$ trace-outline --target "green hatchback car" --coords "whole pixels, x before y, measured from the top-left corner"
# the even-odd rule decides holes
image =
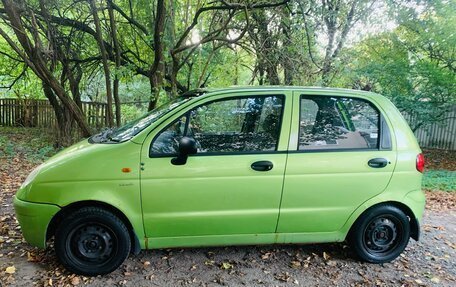
[[[379,94],[343,89],[288,87],[250,87],[200,91],[185,94],[122,127],[97,134],[62,151],[35,169],[21,186],[14,199],[15,210],[25,239],[32,245],[44,248],[49,239],[54,238],[57,257],[68,270],[78,274],[93,275],[109,273],[122,264],[129,254],[145,249],[180,247],[251,244],[341,242],[347,240],[360,259],[374,264],[392,261],[403,251],[411,237],[418,241],[420,222],[426,201],[421,186],[424,159],[413,133],[400,113],[389,100]]]

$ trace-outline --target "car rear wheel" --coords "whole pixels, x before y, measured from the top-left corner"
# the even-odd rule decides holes
[[[373,263],[383,263],[392,261],[401,254],[407,245],[410,237],[410,223],[408,218],[404,212],[395,206],[387,205],[380,205],[371,208],[361,215],[354,225],[351,232],[349,240],[354,251],[362,260]]]
[[[70,272],[88,276],[92,276],[109,273],[119,267],[128,256],[130,251],[131,242],[128,230],[124,223],[120,219],[110,212],[100,208],[94,207],[86,207],[75,211],[64,218],[58,228],[55,237],[55,248],[58,259]]]

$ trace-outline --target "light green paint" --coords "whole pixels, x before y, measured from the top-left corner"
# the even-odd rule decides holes
[[[213,91],[189,101],[158,120],[129,141],[117,144],[91,144],[85,140],[63,151],[44,163],[33,180],[17,192],[15,202],[16,211],[26,240],[35,246],[44,247],[49,222],[60,209],[81,201],[99,202],[113,206],[123,213],[130,223],[143,248],[244,244],[343,241],[353,223],[363,211],[376,204],[390,201],[403,203],[412,210],[416,218],[420,220],[424,209],[424,196],[421,190],[421,175],[415,168],[416,155],[421,152],[412,132],[396,108],[381,95],[351,90],[289,87],[268,87],[264,88],[236,88]],[[242,155],[190,156],[186,165],[175,166],[170,163],[170,157],[149,158],[148,152],[151,141],[160,130],[190,109],[205,102],[226,97],[256,95],[285,95],[285,103],[278,152]],[[391,151],[296,152],[299,121],[299,98],[300,94],[355,97],[365,99],[373,103],[384,114],[392,134],[393,147]],[[268,160],[274,163],[274,168],[267,172],[256,172],[250,169],[251,163],[259,160]],[[392,163],[382,169],[371,169],[366,162],[373,157],[385,157]],[[129,173],[120,172],[125,166],[133,170]]]

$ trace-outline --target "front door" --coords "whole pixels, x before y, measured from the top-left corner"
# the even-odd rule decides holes
[[[369,101],[359,98],[324,95],[312,95],[296,92],[292,128],[292,136],[289,148],[290,152],[287,165],[280,216],[277,232],[291,233],[298,232],[332,232],[340,229],[355,209],[364,202],[382,192],[387,186],[394,170],[396,155],[392,148],[388,125],[382,116],[379,108]]]
[[[274,233],[277,223],[286,159],[291,116],[283,116],[291,113],[291,99],[286,101],[287,93],[271,94],[260,92],[253,94],[240,94],[225,96],[215,96],[209,99],[198,101],[179,114],[172,117],[150,134],[143,145],[141,160],[143,167],[141,174],[141,190],[145,232],[147,237],[203,236],[210,235]],[[179,139],[184,136],[195,138],[197,145],[197,154],[190,156],[184,165],[173,165],[170,160],[177,155]]]

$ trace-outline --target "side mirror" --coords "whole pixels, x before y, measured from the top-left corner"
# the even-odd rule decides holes
[[[193,138],[187,137],[182,137],[179,141],[179,145],[178,147],[179,151],[177,157],[172,159],[171,162],[174,165],[182,165],[186,164],[189,155],[197,153],[197,149],[196,142]]]

